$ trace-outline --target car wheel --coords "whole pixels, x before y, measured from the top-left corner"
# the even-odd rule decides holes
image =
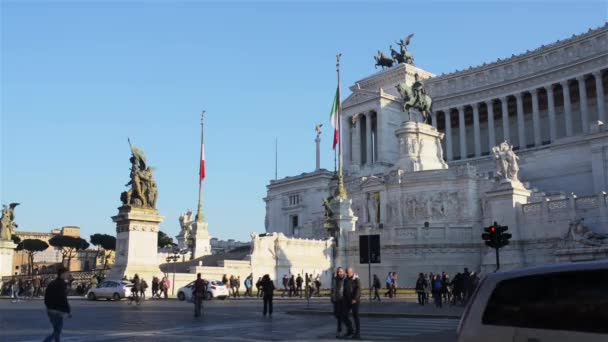
[[[178,298],[180,301],[184,301],[185,299],[185,294],[183,292],[179,292],[178,294]]]
[[[121,297],[119,293],[114,293],[112,299],[118,301],[122,298]]]
[[[90,292],[87,297],[89,299],[87,300],[94,301],[96,300],[96,297],[94,293],[92,292]]]
[[[211,292],[207,292],[205,296],[206,301],[207,300],[211,300],[213,297],[212,293]]]

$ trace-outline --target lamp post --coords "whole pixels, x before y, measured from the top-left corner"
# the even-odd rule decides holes
[[[173,262],[173,271],[172,290],[172,296],[174,295],[175,285],[175,274],[176,272],[175,265],[177,261],[180,257],[179,253],[175,250],[173,250],[169,256],[166,259],[167,262]]]

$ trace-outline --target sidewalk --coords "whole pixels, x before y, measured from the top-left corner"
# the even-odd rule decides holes
[[[395,300],[384,300],[381,302],[376,302],[362,301],[360,308],[360,316],[373,317],[392,317],[415,318],[459,319],[465,308],[461,306],[453,306],[445,305],[441,308],[437,308],[432,304],[428,304],[421,306],[415,301],[404,298]],[[307,309],[291,310],[287,312],[288,314],[299,315],[333,315],[333,309],[330,303],[314,303],[314,305]]]

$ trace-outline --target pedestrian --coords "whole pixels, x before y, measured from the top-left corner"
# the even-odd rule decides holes
[[[141,285],[141,281],[137,273],[136,273],[131,281],[133,285],[132,288],[132,301],[135,301],[137,305],[140,305],[140,299]],[[131,302],[128,303],[131,304]]]
[[[386,287],[387,291],[384,296],[387,297],[392,298],[392,296],[393,290],[392,292],[393,279],[392,272],[389,272],[386,279]]]
[[[292,297],[292,293],[294,295],[296,295],[296,289],[295,280],[295,276],[293,275],[290,276],[288,284],[289,288],[289,297]]]
[[[431,272],[429,272],[428,279],[428,284],[427,291],[426,295],[427,303],[430,303],[430,299],[432,298],[432,288],[434,277],[433,273]]]
[[[427,282],[423,273],[419,273],[419,276],[416,282],[415,288],[417,295],[418,299],[418,303],[422,306],[424,306],[426,299],[427,298],[425,298],[428,285],[428,282]]]
[[[442,292],[443,302],[446,303],[450,303],[451,292],[449,287],[450,281],[449,275],[445,272],[442,272],[441,278],[442,284]]]
[[[435,275],[432,284],[432,292],[436,307],[441,308],[442,306],[442,284],[440,275]]]
[[[463,303],[463,299],[462,295],[463,289],[463,282],[462,275],[459,271],[454,277],[450,284],[452,287],[452,305],[455,305],[459,303]]]
[[[256,280],[256,285],[257,293],[256,297],[261,297],[262,291],[262,277],[259,277],[257,281]]]
[[[168,292],[171,287],[171,282],[168,277],[165,277],[165,279],[164,284],[165,282],[164,291],[164,298],[167,299],[168,297]]]
[[[141,282],[140,295],[143,300],[146,298],[145,293],[148,287],[148,285],[145,279],[141,279]]]
[[[159,286],[159,281],[158,277],[154,276],[152,280],[152,298],[156,297],[158,296]]]
[[[351,337],[353,339],[360,339],[360,330],[359,309],[361,293],[360,285],[360,281],[358,277],[354,272],[353,268],[349,267],[347,270],[347,276],[344,283],[344,299],[347,306],[347,315],[349,311],[352,313],[354,322],[355,328],[354,332]],[[348,323],[350,323],[350,319],[349,321],[347,317]]]
[[[195,305],[194,313],[194,317],[200,317],[201,313],[202,303],[206,292],[206,288],[205,281],[201,277],[201,273],[198,273],[194,285],[193,293],[194,297],[194,307]]]
[[[164,277],[162,277],[159,282],[159,292],[160,290],[159,296],[159,300],[166,292],[166,281],[165,283],[166,278]]]
[[[48,317],[53,327],[53,332],[45,338],[43,342],[48,342],[52,341],[59,342],[61,333],[63,326],[63,319],[65,314],[71,319],[71,313],[69,304],[67,298],[67,288],[65,278],[66,271],[64,268],[60,268],[57,273],[57,278],[50,283],[47,288],[44,299]]]
[[[393,297],[397,297],[398,278],[397,273],[397,272],[393,272],[392,277],[393,278],[392,287]]]
[[[381,299],[379,295],[379,289],[381,288],[381,284],[379,279],[377,275],[375,273],[373,276],[373,282],[372,287],[373,285],[374,295],[373,300],[376,300],[381,301]]]
[[[469,272],[468,268],[464,268],[464,271],[462,275],[463,287],[463,302],[465,303],[468,301],[472,291],[471,289],[472,287],[471,273]]]
[[[240,276],[238,276],[235,278],[236,296],[240,298],[240,291],[241,283]]]
[[[333,305],[333,313],[337,322],[337,329],[336,338],[341,338],[344,336],[350,336],[353,334],[352,325],[347,316],[347,308],[344,297],[344,285],[346,276],[343,267],[337,267],[335,276],[332,279],[331,293],[330,297]],[[347,331],[346,335],[341,335],[342,329],[342,324],[346,325]]]
[[[320,277],[318,274],[315,280],[316,295],[319,296],[320,296],[320,290],[322,283],[321,285]]]
[[[12,302],[18,302],[20,301],[19,294],[20,291],[19,284],[18,280],[15,278],[13,278],[10,286]]]
[[[305,277],[304,278],[305,282],[304,289],[305,295],[307,299],[310,298],[309,295],[311,293],[310,290],[310,286],[311,280],[310,282],[310,277],[308,273],[305,273]]]
[[[234,292],[233,294],[234,288],[234,277],[232,274],[228,279],[226,285],[227,286],[228,294],[229,297],[232,296],[234,297]]]
[[[252,275],[250,275],[245,279],[244,283],[245,289],[246,287],[245,297],[252,297]]]
[[[273,299],[274,291],[275,287],[273,282],[270,278],[268,274],[265,274],[261,281],[261,285],[263,293],[263,316],[265,317],[268,312],[270,318],[272,317],[273,309]]]
[[[296,283],[297,289],[296,296],[299,296],[301,299],[302,297],[302,288],[303,280],[300,274],[298,274],[298,276],[296,279]]]
[[[33,296],[39,297],[40,295],[41,282],[40,277],[36,276],[33,280],[33,285],[34,291]]]
[[[284,273],[283,279],[282,277],[283,293],[282,291],[281,297],[283,297],[287,294],[288,290],[289,278],[286,273],[285,275]]]

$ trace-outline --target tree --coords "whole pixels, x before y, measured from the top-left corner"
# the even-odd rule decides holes
[[[75,256],[77,251],[86,249],[90,246],[88,242],[80,237],[76,237],[60,235],[56,235],[49,239],[49,244],[54,247],[61,248],[62,252],[62,265],[67,258],[67,268],[69,271],[71,264],[71,259]]]
[[[39,252],[46,250],[49,246],[47,242],[37,239],[25,239],[18,244],[17,249],[19,251],[23,251],[27,254],[28,258],[28,274],[31,274],[33,269],[34,263],[34,255]]]
[[[158,234],[158,246],[159,248],[163,248],[171,245],[175,245],[172,238],[171,238],[161,231],[159,231]]]
[[[104,259],[103,269],[107,269],[107,265],[108,261],[111,257],[112,253],[116,250],[116,239],[114,236],[105,234],[94,234],[90,236],[90,241],[93,245],[98,247],[98,257],[103,253]]]
[[[13,242],[13,243],[18,245],[21,241],[21,238],[18,236],[13,234],[11,237],[11,238]]]

